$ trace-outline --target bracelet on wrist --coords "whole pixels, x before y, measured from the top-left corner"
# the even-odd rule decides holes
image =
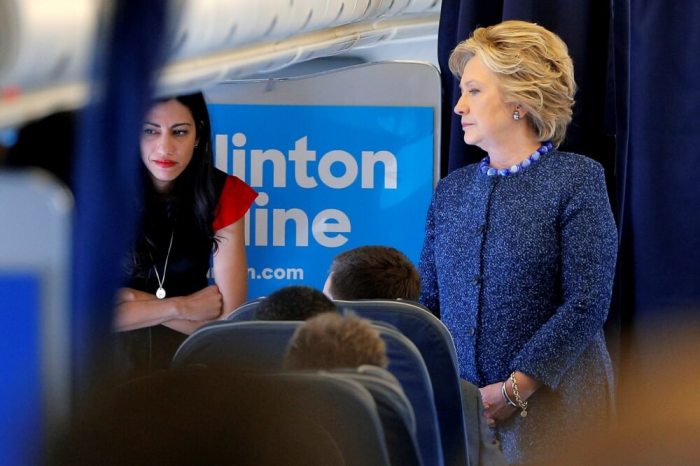
[[[510,374],[510,378],[512,385],[512,390],[515,398],[515,402],[521,410],[520,416],[524,418],[527,414],[528,402],[523,400],[520,395],[515,374],[515,371]]]
[[[506,387],[506,383],[505,380],[502,384],[501,389],[501,393],[503,398],[507,405],[509,405],[517,409],[519,407],[510,398],[507,393]]]

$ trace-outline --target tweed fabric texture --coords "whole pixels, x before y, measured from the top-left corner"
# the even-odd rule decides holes
[[[426,236],[419,267],[422,279],[421,302],[440,318],[451,332],[455,342],[461,377],[480,387],[505,380],[512,371],[520,370],[544,384],[530,399],[529,417],[514,416],[497,426],[497,434],[509,463],[535,462],[557,446],[558,442],[587,424],[605,421],[612,408],[613,373],[602,330],[609,308],[617,251],[617,233],[605,186],[603,169],[597,162],[577,154],[552,151],[523,171],[504,177],[483,175],[475,163],[456,171],[440,181],[433,196],[426,224]]]

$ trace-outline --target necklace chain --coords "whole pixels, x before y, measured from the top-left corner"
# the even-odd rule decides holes
[[[166,274],[168,262],[173,242],[174,234],[174,229],[171,233],[171,236],[167,254],[166,257],[163,270],[163,276],[161,281],[155,262],[149,248],[149,254],[153,262],[153,266],[159,286],[156,292],[156,297],[159,299],[165,299],[166,293],[163,287],[164,282]]]

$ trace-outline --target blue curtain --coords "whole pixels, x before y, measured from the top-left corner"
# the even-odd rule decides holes
[[[698,170],[700,129],[697,109],[700,102],[700,57],[697,52],[700,45],[700,3],[690,0],[670,2],[617,0],[616,14],[626,18],[626,28],[620,27],[616,37],[619,43],[616,78],[620,95],[618,119],[618,171],[621,200],[623,261],[620,265],[624,302],[625,357],[623,369],[645,371],[647,359],[661,348],[680,344],[679,339],[697,338],[700,320],[700,174]],[[634,387],[635,380],[625,380],[623,371],[622,388]],[[688,329],[695,326],[695,337]],[[678,358],[693,356],[679,353]]]
[[[147,6],[139,0],[114,0],[103,14],[95,61],[92,102],[78,117],[77,147],[73,167],[73,185],[76,198],[76,212],[73,251],[73,328],[74,356],[77,392],[81,392],[99,377],[103,377],[110,362],[110,345],[115,293],[122,279],[121,266],[138,224],[139,178],[138,136],[144,112],[151,95],[154,72],[163,62],[162,44],[164,40],[167,0],[150,0]]]
[[[692,0],[670,2],[625,0],[630,3],[629,56],[629,96],[628,137],[625,157],[627,169],[625,211],[629,218],[635,274],[635,310],[637,319],[655,318],[658,312],[700,312],[700,212],[700,172],[697,168],[700,159],[698,106],[700,102],[700,30],[700,3]]]
[[[458,85],[446,66],[450,51],[476,27],[494,24],[505,19],[522,19],[536,22],[556,32],[567,42],[574,60],[579,87],[572,125],[562,149],[583,153],[601,162],[606,169],[610,196],[618,223],[621,239],[615,290],[607,330],[613,356],[618,356],[634,342],[647,339],[659,331],[659,322],[673,324],[700,314],[700,178],[698,141],[700,137],[697,109],[700,98],[700,31],[700,3],[693,0],[670,2],[659,0],[613,0],[606,2],[587,0],[509,0],[486,2],[475,0],[443,0],[438,45],[443,87],[442,175],[483,157],[479,149],[467,148],[463,142],[459,120],[450,113],[458,97]]]

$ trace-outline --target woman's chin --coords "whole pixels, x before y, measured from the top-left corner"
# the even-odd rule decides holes
[[[475,138],[465,135],[463,139],[466,144],[471,146],[478,145],[478,143],[479,141]]]

